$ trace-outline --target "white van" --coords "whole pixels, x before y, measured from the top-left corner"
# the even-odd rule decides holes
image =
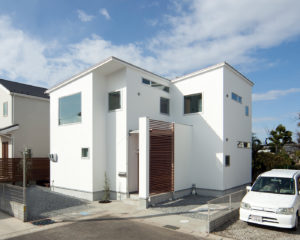
[[[252,187],[247,187],[248,192],[241,202],[240,211],[240,220],[263,225],[285,228],[292,228],[297,229],[300,210],[300,171],[296,170],[278,169],[274,169],[260,175],[256,180]]]

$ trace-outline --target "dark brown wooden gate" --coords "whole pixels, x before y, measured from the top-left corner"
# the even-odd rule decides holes
[[[8,158],[8,142],[2,142],[2,158]]]
[[[149,119],[150,137],[150,160],[149,164],[150,170],[150,179],[149,184],[150,190],[150,194],[155,194],[174,191],[174,130],[173,123],[166,122],[154,120]]]

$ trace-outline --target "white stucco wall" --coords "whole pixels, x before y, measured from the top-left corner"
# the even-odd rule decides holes
[[[58,154],[58,161],[54,163],[51,161],[51,185],[64,188],[80,190],[89,192],[93,192],[93,177],[92,173],[93,161],[92,163],[93,155],[92,141],[93,139],[92,130],[93,116],[93,93],[92,89],[93,85],[93,74],[91,73],[63,87],[58,89],[50,94],[50,112],[51,116],[50,125],[51,132],[50,147],[50,152]],[[82,112],[82,118],[80,123],[67,124],[63,125],[58,125],[59,102],[59,98],[81,92],[82,102],[81,100]],[[81,148],[88,147],[89,149],[90,155],[88,159],[81,159]]]
[[[126,193],[127,191],[127,177],[119,177],[119,172],[123,172],[127,173],[127,139],[128,135],[127,124],[127,102],[126,79],[126,69],[124,68],[106,76],[106,92],[105,97],[107,102],[106,106],[106,122],[107,160],[107,170],[109,177],[111,185],[111,190],[119,192]],[[121,109],[113,111],[108,111],[108,92],[121,91]]]
[[[108,109],[108,105],[106,87],[106,78],[101,74],[96,71],[93,74],[93,85],[92,89],[93,95],[93,113],[92,131],[93,145],[92,149],[93,153],[93,159],[91,159],[93,163],[92,169],[93,181],[93,191],[97,192],[103,190],[104,186],[104,178],[106,170],[107,159],[106,158],[107,156],[106,125],[107,124],[106,117]]]
[[[12,113],[12,96],[11,96],[9,91],[0,84],[0,128],[6,127],[11,125],[13,124]],[[8,116],[3,116],[3,104],[4,102],[8,102]]]
[[[25,146],[32,149],[32,153],[33,157],[48,157],[50,145],[49,120],[50,122],[49,111],[49,99],[39,98],[27,96],[13,95],[14,100],[13,101],[14,105],[13,109],[14,113],[14,124],[19,124],[19,129],[13,132],[13,156],[16,157],[20,157],[22,156],[21,152],[23,151]]]
[[[224,155],[230,155],[230,167],[224,167],[224,188],[226,189],[251,182],[251,149],[243,148],[238,148],[237,145],[238,141],[249,142],[251,143],[252,129],[252,125],[251,121],[252,117],[252,101],[251,97],[252,89],[251,85],[239,75],[226,67],[224,70],[224,139],[228,138],[228,141],[224,141]],[[231,97],[232,91],[242,97],[242,103],[234,101]],[[245,116],[245,106],[249,106],[249,116]]]
[[[193,167],[192,159],[192,138],[193,128],[192,126],[175,123],[174,126],[174,190],[176,191],[191,188],[192,182],[192,177],[190,173]]]
[[[172,97],[171,106],[175,122],[187,124],[193,126],[192,139],[192,167],[190,170],[191,179],[193,184],[196,184],[196,188],[202,188],[218,190],[223,190],[223,164],[220,155],[223,151],[223,71],[221,67],[212,71],[208,71],[204,73],[179,81],[175,81],[174,85],[171,89],[171,93]],[[197,93],[202,93],[202,112],[200,113],[184,114],[184,96]]]

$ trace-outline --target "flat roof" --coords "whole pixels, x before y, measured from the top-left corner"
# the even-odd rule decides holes
[[[296,174],[300,172],[299,170],[283,169],[273,169],[269,171],[262,174],[261,175],[261,176],[266,177],[278,177],[289,178],[293,178],[295,175]]]

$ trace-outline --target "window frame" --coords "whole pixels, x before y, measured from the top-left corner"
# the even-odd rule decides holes
[[[114,91],[108,92],[108,112],[113,112],[122,110],[122,91],[120,90],[116,90]],[[110,108],[110,94],[114,94],[112,93],[119,93],[119,108],[111,109]]]
[[[160,97],[160,113],[166,115],[170,115],[170,99],[165,97]],[[163,100],[167,100],[168,102],[168,113],[162,112],[162,110],[161,106],[162,102],[161,101]]]
[[[183,115],[189,115],[203,113],[203,92],[199,92],[199,93],[190,94],[186,95],[183,96]],[[201,111],[195,112],[193,112],[185,113],[185,98],[188,97],[195,96],[197,95],[201,95]]]
[[[7,117],[8,115],[8,101],[4,101],[6,102],[3,102],[3,117]],[[4,111],[5,108],[4,107],[6,104],[6,115]]]
[[[63,126],[67,125],[80,124],[82,123],[82,118],[83,114],[82,107],[82,92],[80,92],[82,91],[78,92],[67,95],[62,96],[58,98],[58,126]],[[68,97],[75,95],[77,94],[80,94],[80,104],[81,112],[80,110],[81,115],[80,117],[80,121],[68,123],[60,124],[60,99]]]

